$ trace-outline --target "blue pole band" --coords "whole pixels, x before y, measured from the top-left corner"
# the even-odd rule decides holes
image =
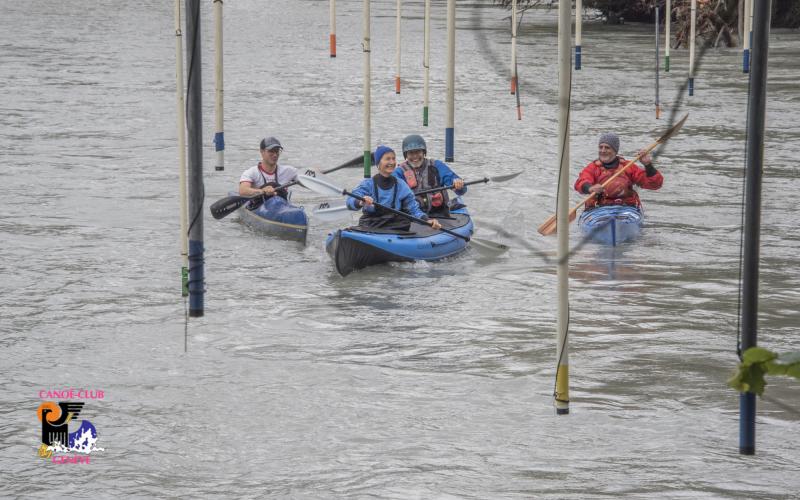
[[[217,132],[214,137],[213,141],[215,145],[215,152],[224,151],[225,147],[224,138],[224,132]]]
[[[694,78],[689,78],[689,96],[693,96],[694,94]]]
[[[454,161],[454,128],[446,128],[446,133],[445,156],[445,161]]]
[[[189,265],[189,279],[188,283],[189,293],[189,313],[190,317],[201,317],[204,313],[203,299],[204,293],[204,258],[203,254],[204,250],[202,240],[189,240],[189,253],[188,257]]]
[[[740,394],[740,423],[739,444],[740,454],[751,455],[755,454],[755,427],[756,405],[755,394],[747,392]]]
[[[750,50],[746,48],[743,52],[743,73],[749,73],[750,59]]]
[[[576,46],[575,49],[575,69],[580,71],[581,67],[581,56],[582,52],[581,50],[581,46]]]

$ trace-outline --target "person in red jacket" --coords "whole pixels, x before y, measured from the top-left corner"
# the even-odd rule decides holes
[[[597,195],[585,203],[586,210],[599,206],[610,205],[628,205],[641,208],[640,198],[633,187],[638,186],[645,189],[657,190],[663,185],[663,175],[653,166],[652,158],[648,152],[641,155],[640,160],[645,169],[633,164],[604,187],[601,185],[629,162],[618,154],[620,141],[618,136],[613,133],[602,133],[599,139],[598,148],[598,158],[587,165],[580,174],[574,185],[575,190],[583,194],[589,194],[593,193]]]

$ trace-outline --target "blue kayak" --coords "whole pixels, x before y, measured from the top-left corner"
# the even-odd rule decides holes
[[[637,207],[622,205],[599,206],[582,213],[578,223],[583,234],[595,242],[613,246],[623,242],[633,240],[639,235],[644,218],[643,213]]]
[[[241,220],[249,226],[256,230],[264,233],[305,243],[308,229],[308,219],[303,207],[293,205],[280,196],[273,196],[266,199],[264,203],[253,209],[244,206],[238,210]]]
[[[467,241],[433,229],[429,226],[412,222],[407,230],[387,229],[357,226],[342,229],[328,235],[326,242],[326,251],[330,255],[339,274],[345,276],[358,269],[373,265],[392,262],[434,261],[455,255],[466,249]],[[437,218],[442,226],[466,237],[471,237],[474,229],[470,216],[464,208],[450,212],[450,218]]]

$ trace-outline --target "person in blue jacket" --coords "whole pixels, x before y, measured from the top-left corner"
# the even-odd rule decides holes
[[[353,194],[363,197],[364,201],[349,197],[346,205],[352,210],[362,209],[364,214],[358,223],[372,227],[397,227],[409,225],[409,220],[388,212],[386,214],[381,208],[374,206],[375,202],[409,214],[413,216],[425,220],[433,229],[441,229],[441,224],[435,219],[430,219],[420,208],[411,190],[407,184],[398,180],[393,174],[396,167],[396,156],[394,151],[386,146],[378,146],[374,153],[374,160],[379,172],[371,178],[365,179],[353,190]]]
[[[405,161],[396,168],[394,174],[398,178],[405,181],[414,193],[432,188],[451,186],[459,197],[467,192],[462,179],[450,169],[448,165],[441,161],[427,158],[427,147],[424,139],[419,135],[414,134],[406,136],[402,143],[402,150]],[[417,201],[423,211],[429,214],[441,213],[445,216],[449,215],[450,201],[446,190],[416,196]]]

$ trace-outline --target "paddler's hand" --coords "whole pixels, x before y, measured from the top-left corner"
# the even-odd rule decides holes
[[[604,187],[600,184],[594,184],[596,185],[592,185],[589,189],[589,193],[592,194],[602,194],[604,190]]]
[[[272,196],[276,193],[273,186],[265,186],[265,187],[261,189],[263,195],[268,196]]]
[[[640,161],[642,165],[647,166],[652,164],[652,158],[650,154],[645,150],[640,150],[639,153],[640,157]]]
[[[367,206],[367,207],[372,205],[374,203],[373,199],[369,196],[365,196],[364,195],[363,200],[360,204],[362,207]]]
[[[427,222],[432,228],[437,230],[442,228],[442,225],[435,219],[429,219]]]
[[[453,182],[453,186],[454,190],[461,190],[464,186],[464,182],[462,179],[458,178],[456,178]]]

